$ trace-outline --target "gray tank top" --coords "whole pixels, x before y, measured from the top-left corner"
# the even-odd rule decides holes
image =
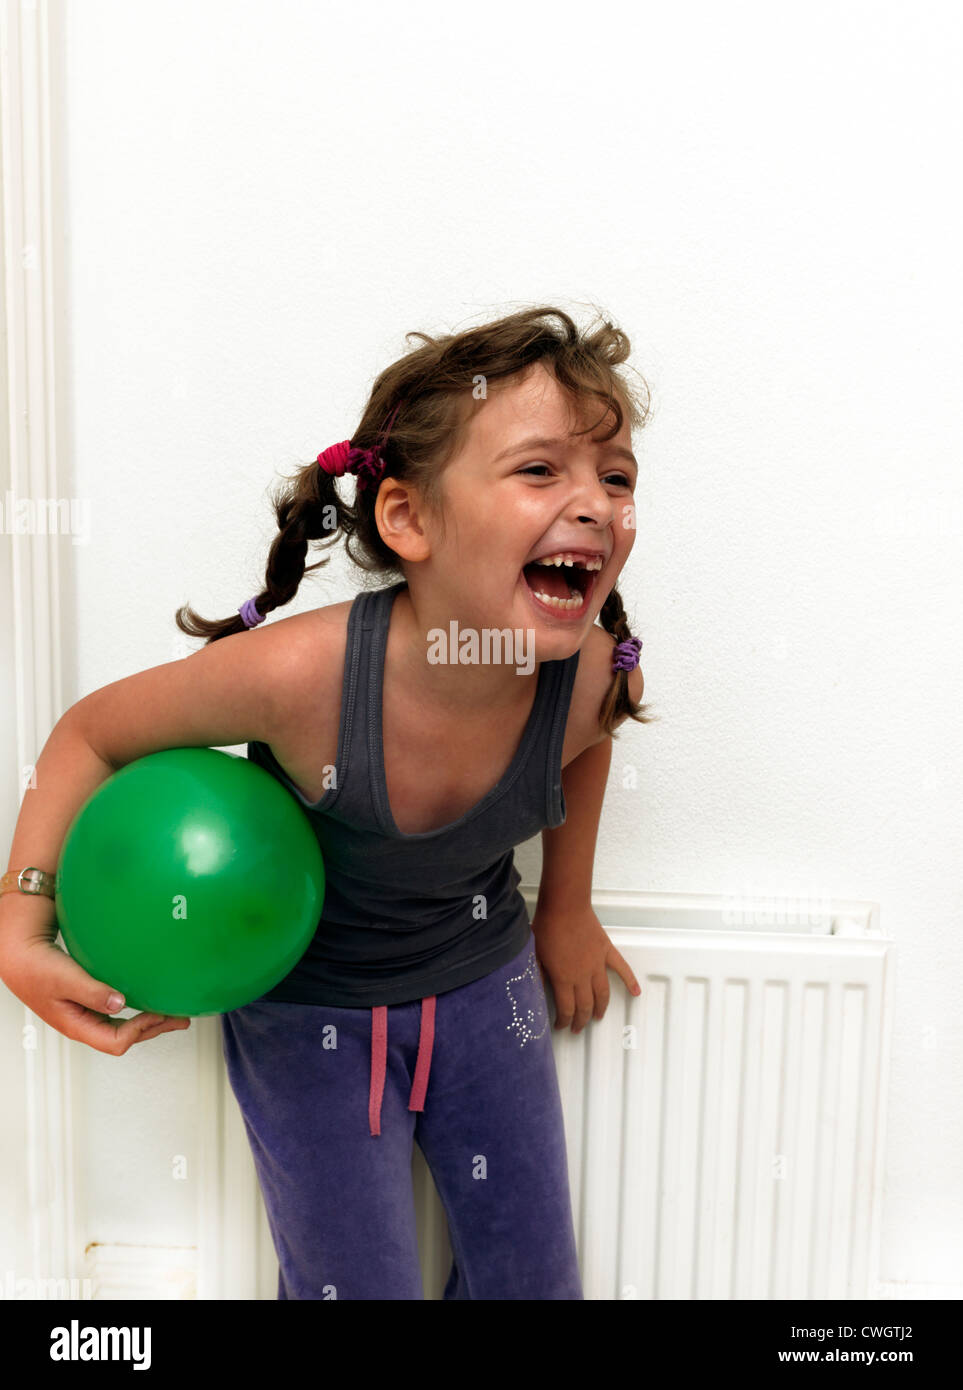
[[[269,771],[294,795],[311,822],[323,854],[326,878],[324,903],[316,932],[300,962],[261,1000],[349,1007],[371,1007],[409,1002],[462,986],[513,960],[528,940],[530,925],[514,862],[514,847],[567,818],[561,781],[561,752],[579,655],[539,664],[535,700],[518,749],[507,771],[478,803],[449,825],[421,833],[403,834],[394,823],[388,802],[382,743],[382,692],[388,628],[394,599],[406,584],[403,580],[383,590],[359,592],[349,610],[335,782],[316,803],[307,801],[262,741],[247,744],[247,757]]]

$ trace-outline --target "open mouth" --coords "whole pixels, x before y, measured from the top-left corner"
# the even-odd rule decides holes
[[[603,562],[585,558],[573,557],[567,562],[537,560],[523,567],[522,574],[529,589],[535,599],[551,611],[575,616],[583,613],[594,590],[598,568]]]

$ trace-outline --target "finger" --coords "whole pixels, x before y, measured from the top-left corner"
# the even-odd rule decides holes
[[[134,1045],[164,1032],[181,1031],[189,1026],[191,1019],[147,1011],[123,1021],[117,1032],[126,1042],[125,1050]]]
[[[105,1016],[117,1013],[126,1006],[123,991],[115,988],[107,982],[94,978],[70,956],[56,945],[48,946],[45,942],[44,969],[52,972],[53,988],[56,997],[82,1005],[87,1009]],[[55,952],[52,968],[50,950]]]
[[[158,1013],[137,1015],[135,1019],[114,1019],[103,1013],[89,1009],[75,1000],[61,999],[56,1002],[47,1021],[73,1040],[81,1042],[103,1052],[116,1056],[123,1055],[131,1044],[133,1037],[140,1034],[145,1028],[161,1024],[165,1016]]]
[[[556,1020],[554,1025],[556,1029],[564,1029],[570,1024],[574,1015],[575,1007],[574,989],[572,985],[563,985],[557,986],[553,984],[553,992],[555,996],[556,1008]]]
[[[594,993],[591,980],[585,981],[580,980],[575,987],[575,1008],[573,1028],[573,1034],[578,1034],[587,1024],[592,1016],[594,1005]]]
[[[595,1001],[594,1016],[596,1020],[601,1020],[604,1016],[610,997],[610,989],[607,975],[604,971],[601,975],[593,977],[592,981]]]
[[[59,1016],[49,1020],[70,1038],[114,1056],[124,1055],[133,1045],[165,1031],[181,1030],[189,1025],[190,1020],[177,1018],[156,1012],[144,1012],[129,1019],[114,1019],[102,1013],[87,1009],[73,1000],[61,1000],[59,1004]]]
[[[634,973],[626,960],[616,948],[610,947],[607,957],[607,966],[615,970],[623,980],[630,993],[637,996],[641,994],[641,988]]]
[[[133,1039],[132,1044],[144,1041],[166,1032],[183,1031],[189,1028],[191,1021],[189,1017],[168,1016],[164,1017],[162,1021],[144,1028]]]

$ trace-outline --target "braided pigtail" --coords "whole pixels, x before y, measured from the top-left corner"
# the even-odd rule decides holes
[[[244,631],[260,622],[271,612],[289,603],[294,597],[304,576],[329,563],[329,556],[306,566],[309,542],[316,541],[330,547],[340,534],[351,535],[355,528],[355,511],[339,495],[336,478],[314,462],[304,466],[271,496],[279,530],[271,545],[266,564],[264,587],[243,605],[249,621],[245,622],[240,610],[233,616],[221,620],[203,619],[187,604],[176,612],[175,622],[179,629],[191,636],[206,638],[207,644],[220,638]]]
[[[605,733],[617,738],[616,725],[625,715],[643,724],[658,721],[659,717],[645,713],[651,706],[635,702],[631,696],[628,683],[629,672],[618,669],[614,674],[599,711],[599,724]],[[619,642],[623,642],[632,636],[622,599],[616,586],[612,588],[599,613],[600,624]]]

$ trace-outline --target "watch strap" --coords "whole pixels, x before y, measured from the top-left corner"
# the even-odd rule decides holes
[[[16,890],[31,895],[44,895],[55,899],[55,876],[47,873],[35,867],[30,866],[18,871],[12,869],[0,876],[0,894]]]

